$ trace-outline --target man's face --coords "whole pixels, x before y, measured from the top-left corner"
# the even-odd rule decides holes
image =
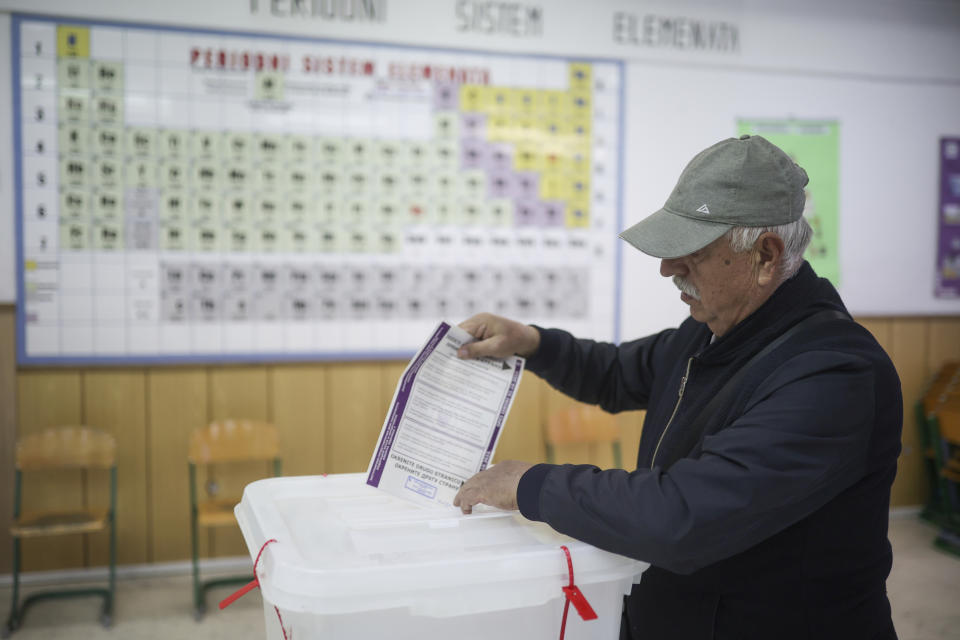
[[[697,320],[707,324],[716,336],[721,336],[756,309],[759,290],[754,250],[737,253],[732,252],[727,237],[722,237],[697,252],[682,257],[661,260],[660,275],[672,278],[681,291],[681,299],[690,306],[691,315]]]

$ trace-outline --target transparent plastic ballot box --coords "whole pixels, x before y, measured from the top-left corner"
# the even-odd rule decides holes
[[[546,525],[527,520],[517,513],[478,506],[471,515],[462,515],[455,507],[425,508],[365,485],[365,474],[266,478],[248,485],[234,512],[255,565],[264,604],[267,639],[349,638],[434,639],[555,640],[559,634],[570,577],[564,546],[569,550],[575,582],[598,617],[584,622],[571,605],[565,628],[566,639],[617,639],[623,599],[648,565],[560,535]]]

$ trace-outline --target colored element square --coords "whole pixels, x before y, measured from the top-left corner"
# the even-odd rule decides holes
[[[123,166],[117,158],[106,156],[102,156],[93,163],[92,180],[93,184],[99,187],[110,188],[116,187],[122,185],[123,181]]]
[[[124,107],[122,98],[118,96],[96,96],[93,100],[91,115],[93,121],[99,124],[119,126],[123,124],[124,119],[123,114]]]
[[[289,162],[298,163],[302,164],[312,162],[313,152],[313,141],[309,136],[292,134],[283,136],[282,141],[282,148],[285,159]]]
[[[242,162],[250,162],[253,153],[254,139],[252,135],[244,132],[226,132],[222,142],[224,152],[228,158]]]
[[[89,174],[92,167],[88,160],[82,156],[72,156],[68,155],[61,158],[60,163],[60,185],[67,187],[83,188],[89,183]]]
[[[489,111],[488,104],[490,101],[487,88],[480,85],[461,85],[459,94],[460,110],[468,112],[484,112]]]
[[[87,225],[78,221],[62,221],[60,227],[60,247],[78,251],[87,249],[89,245],[89,230]]]
[[[94,219],[118,221],[123,219],[123,195],[121,191],[117,189],[100,189],[92,199],[93,205],[92,214]]]
[[[89,97],[83,93],[78,92],[74,93],[62,92],[59,97],[59,115],[62,121],[71,122],[87,122],[90,116],[89,101]]]
[[[571,63],[569,66],[569,72],[568,83],[571,89],[585,90],[588,91],[592,89],[593,78],[592,77],[592,66],[588,63]]]
[[[187,132],[180,130],[161,130],[157,136],[157,154],[171,158],[183,158],[187,155],[190,138]]]
[[[90,202],[88,194],[84,191],[70,189],[66,189],[61,193],[60,200],[60,208],[59,217],[61,222],[66,221],[85,221],[89,219]]]
[[[157,134],[156,130],[149,128],[134,128],[126,130],[126,155],[141,158],[150,157],[156,154],[156,138]]]
[[[92,62],[93,74],[93,80],[92,85],[95,90],[100,93],[106,93],[118,95],[123,93],[124,85],[124,75],[122,63],[106,61],[96,60]]]
[[[120,127],[106,126],[96,127],[93,133],[94,149],[95,154],[103,156],[121,157],[124,145],[124,130]]]
[[[91,135],[91,130],[86,126],[79,124],[60,124],[59,129],[58,141],[60,152],[66,154],[81,154],[88,152]]]
[[[122,221],[104,222],[94,224],[91,230],[92,232],[93,247],[98,250],[113,251],[119,250],[124,248],[124,233]]]
[[[461,93],[455,85],[444,83],[438,83],[434,85],[434,108],[437,110],[457,110]]]
[[[90,64],[88,60],[84,59],[79,59],[68,58],[58,60],[57,65],[58,86],[61,90],[66,89],[89,89],[91,85],[90,72]]]
[[[589,228],[591,223],[590,214],[589,198],[574,197],[567,201],[566,216],[566,226],[570,228]]]
[[[460,134],[459,129],[459,115],[455,112],[444,111],[436,113],[435,118],[435,133],[437,137],[444,139],[458,138]]]
[[[90,29],[87,27],[68,25],[57,25],[57,56],[63,58],[89,58],[90,48]]]
[[[220,155],[220,137],[217,133],[203,131],[205,132],[194,132],[191,138],[191,144],[194,156],[198,156],[201,158],[212,158]]]
[[[265,71],[261,71],[256,74],[255,80],[254,97],[256,100],[269,101],[280,101],[284,100],[285,84],[284,76],[281,72]]]

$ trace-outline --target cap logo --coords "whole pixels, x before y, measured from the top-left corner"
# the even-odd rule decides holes
[[[702,213],[709,215],[711,213],[707,205],[708,204],[702,204],[698,209],[697,207],[696,211]]]

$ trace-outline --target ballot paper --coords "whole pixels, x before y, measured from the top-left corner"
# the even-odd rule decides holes
[[[463,482],[488,466],[500,436],[520,381],[525,361],[522,357],[459,359],[456,354],[460,346],[475,339],[467,331],[441,321],[427,341],[410,362],[400,379],[367,472],[367,484],[425,506],[450,505]]]

